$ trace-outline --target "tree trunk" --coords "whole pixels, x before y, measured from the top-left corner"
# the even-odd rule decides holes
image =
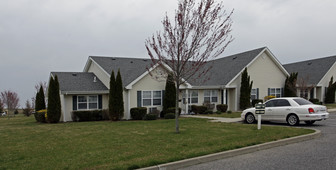
[[[179,133],[179,118],[178,120],[179,116],[179,80],[176,80],[176,93],[175,108],[175,125],[176,133]]]

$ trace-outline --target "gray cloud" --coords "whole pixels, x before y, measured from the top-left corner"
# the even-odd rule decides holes
[[[81,71],[89,55],[147,57],[144,45],[145,39],[161,28],[161,20],[166,12],[172,17],[178,1],[156,0],[126,0],[122,1],[94,0],[1,0],[0,5],[0,76],[1,80],[0,91],[9,89],[18,92],[21,99],[21,105],[27,99],[33,97],[35,92],[34,85],[40,81],[47,81],[50,71]],[[336,17],[336,2],[331,0],[318,1],[314,0],[277,0],[273,1],[259,0],[236,0],[234,1],[224,1],[227,10],[235,9],[233,17],[234,24],[232,34],[235,40],[227,49],[223,56],[265,46],[269,48],[282,63],[286,63],[314,58],[336,55],[335,43]]]

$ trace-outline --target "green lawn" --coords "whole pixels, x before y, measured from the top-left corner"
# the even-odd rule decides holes
[[[180,134],[174,134],[175,126],[174,120],[136,121],[128,121],[112,122],[108,121],[92,122],[63,123],[53,124],[40,124],[35,122],[33,116],[29,117],[18,116],[9,120],[0,117],[0,169],[123,169],[149,166],[198,156],[257,144],[303,134],[312,133],[313,130],[285,127],[278,127],[264,126],[262,130],[257,130],[256,125],[217,123],[211,123],[204,119],[180,118]]]
[[[329,109],[335,109],[336,108],[336,104],[334,103],[332,104],[323,104]]]
[[[216,114],[217,113],[211,114],[198,114],[201,116],[218,117],[231,118],[240,118],[241,116],[241,112],[234,112],[230,113],[226,113]]]

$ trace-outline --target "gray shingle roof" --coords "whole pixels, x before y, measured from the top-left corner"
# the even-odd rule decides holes
[[[209,62],[203,67],[208,67],[212,66],[212,68],[207,74],[206,78],[211,78],[205,82],[202,78],[196,78],[196,75],[188,81],[191,85],[198,86],[202,85],[205,86],[211,86],[226,85],[230,81],[242,70],[262,51],[267,47],[263,47],[257,49],[221,58]],[[122,76],[123,85],[125,86],[129,84],[141,75],[147,71],[147,67],[149,69],[152,62],[151,59],[130,58],[114,57],[107,57],[91,56],[91,58],[105,70],[109,74],[114,70],[116,75],[116,73],[119,68]]]
[[[108,91],[107,87],[97,78],[96,77],[96,82],[94,82],[94,77],[96,76],[92,73],[78,72],[50,72],[53,76],[57,75],[59,82],[60,86],[60,90],[63,92],[83,92],[102,91]]]
[[[304,61],[293,63],[283,65],[285,68],[289,73],[298,72],[298,78],[308,79],[307,85],[317,85],[324,76],[335,62],[336,62],[336,56],[331,56],[329,57],[328,57],[316,59]]]
[[[91,56],[92,59],[98,64],[110,75],[113,69],[115,73],[116,76],[118,69],[120,69],[123,85],[124,86],[128,85],[129,84],[141,75],[147,71],[147,68],[150,68],[151,63],[152,63],[151,59],[130,58],[114,57],[105,57]]]
[[[187,82],[191,83],[193,85],[211,86],[226,85],[242,70],[259,54],[267,47],[263,47],[256,49],[237,54],[217,59],[207,63],[207,67],[212,66],[211,70],[207,73],[207,76],[204,76],[209,78],[210,79],[205,81],[198,79],[193,78]]]

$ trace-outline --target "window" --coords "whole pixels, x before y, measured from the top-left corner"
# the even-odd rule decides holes
[[[197,104],[198,102],[198,91],[196,90],[190,90],[188,93],[188,103]],[[187,100],[186,99],[186,94],[184,91],[183,96],[183,101]]]
[[[217,103],[218,99],[218,91],[216,90],[205,90],[204,93],[204,103]]]
[[[78,109],[79,110],[91,110],[98,109],[98,97],[97,95],[93,95],[91,96],[77,96],[78,106],[77,105]]]
[[[308,89],[301,89],[300,92],[300,97],[307,99],[308,97]]]
[[[279,97],[281,97],[281,88],[270,88],[269,90],[269,94],[270,96],[274,96],[278,98]]]
[[[153,105],[161,105],[161,91],[153,91]]]
[[[297,104],[302,105],[308,105],[313,104],[309,101],[304,99],[298,99],[300,98],[296,99],[293,99]]]
[[[289,102],[287,101],[289,100],[283,99],[278,99],[280,100],[276,100],[278,101],[276,105],[278,107],[287,106],[291,106]]]
[[[289,102],[287,101],[289,100],[283,99],[274,99],[276,100],[272,100],[268,102],[266,102],[266,107],[280,107],[287,106],[291,106]]]
[[[143,91],[142,94],[143,106],[153,106],[151,105],[157,106],[162,105],[162,92],[160,91]]]
[[[142,95],[143,105],[144,106],[151,106],[152,104],[152,98],[151,91],[143,91]]]
[[[258,99],[257,94],[257,89],[251,89],[251,98],[250,96],[251,100]]]

